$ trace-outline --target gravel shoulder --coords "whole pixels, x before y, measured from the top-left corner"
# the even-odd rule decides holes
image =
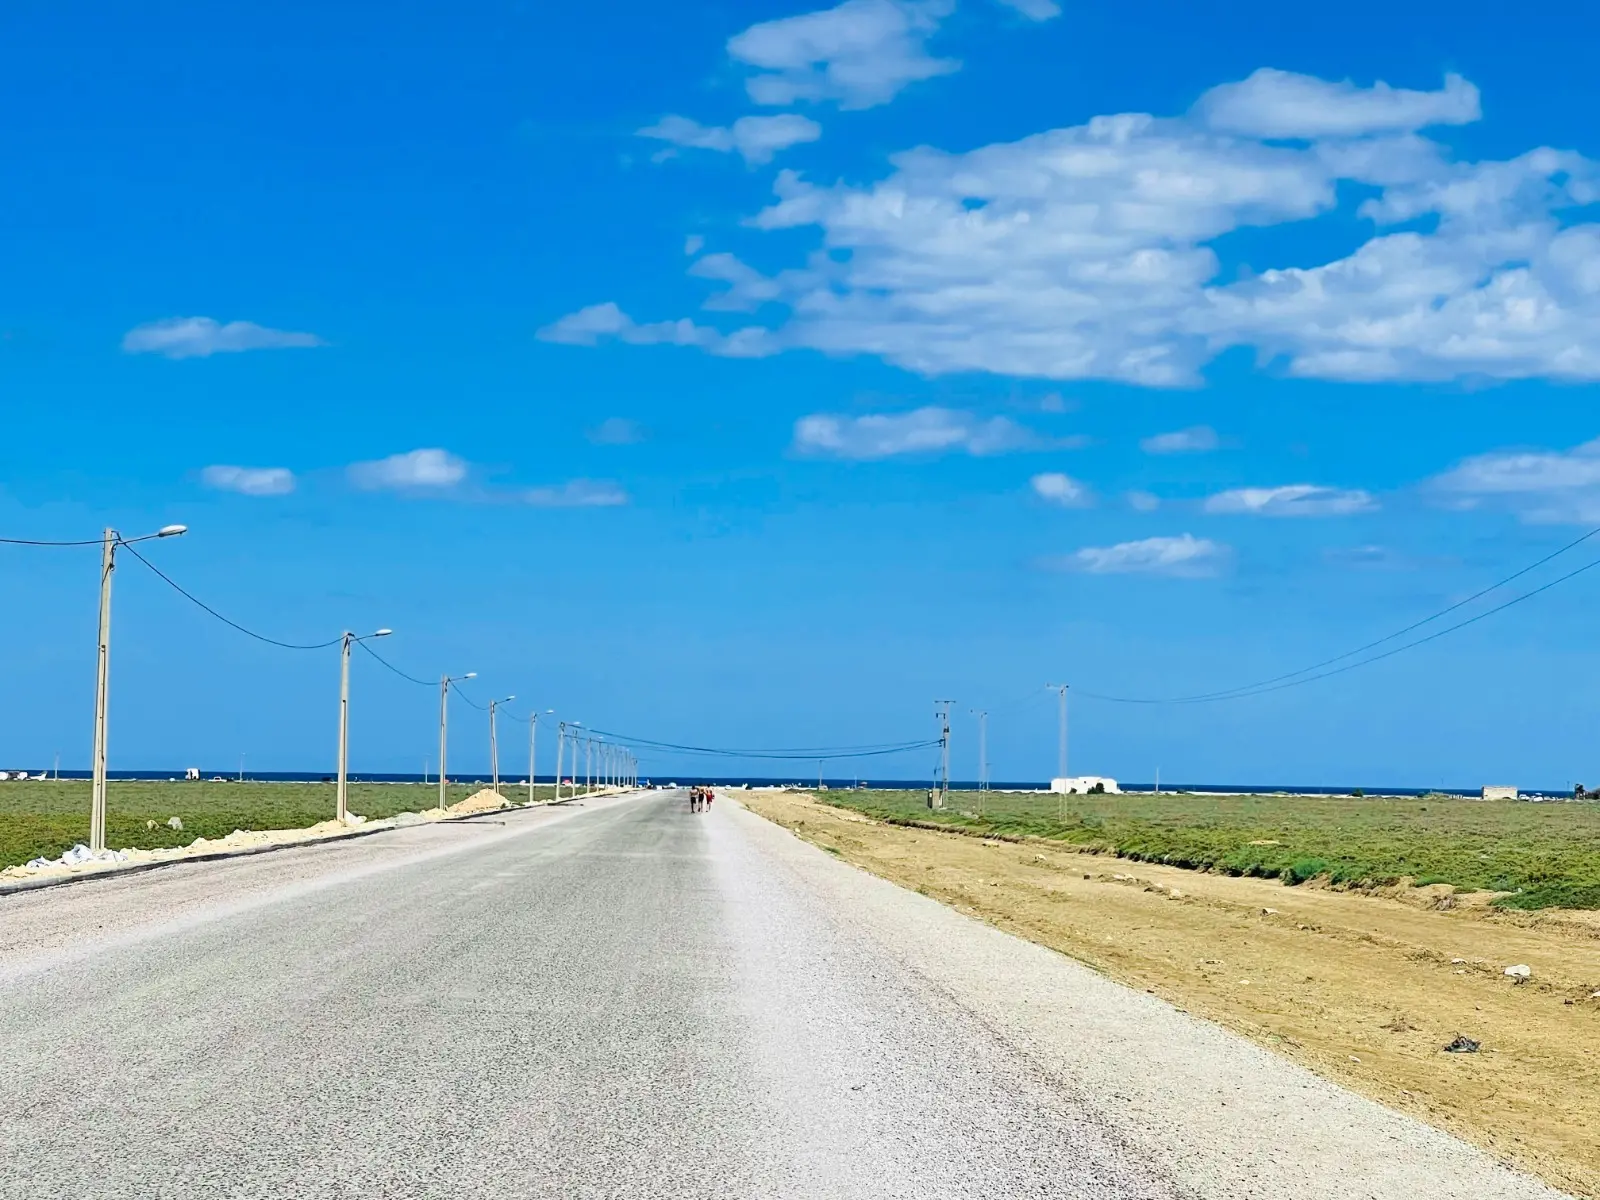
[[[1201,1196],[1284,1196],[1311,1188],[1330,1197],[1533,1197],[1559,1194],[1504,1163],[1515,1160],[1576,1195],[1596,1195],[1595,1127],[1584,1118],[1598,1095],[1593,1013],[1479,967],[1451,965],[1449,947],[1476,927],[1440,919],[1431,927],[1444,949],[1419,947],[1406,921],[1445,917],[1404,907],[1401,937],[1378,929],[1385,902],[1335,893],[1255,892],[1206,896],[1204,876],[1173,870],[1157,884],[1146,864],[1124,873],[1113,859],[878,824],[789,793],[739,793],[749,834],[875,938],[889,954],[945,991],[1087,1104],[1182,1186]],[[1452,1022],[1477,1020],[1499,1029],[1500,1005],[1545,1005],[1581,1036],[1574,1046],[1489,1038],[1487,1053],[1458,1056],[1439,1053]],[[1555,1065],[1568,1090],[1533,1105],[1517,1078]],[[1503,933],[1522,950],[1547,951],[1548,929],[1512,924]],[[1386,1030],[1403,1002],[1426,1029]],[[1489,1154],[1433,1126],[1486,1135]],[[1404,1113],[1345,1089],[1323,1075],[1407,1106]],[[1450,996],[1447,1014],[1413,1002],[1442,989]],[[784,832],[783,826],[832,852],[826,855]]]

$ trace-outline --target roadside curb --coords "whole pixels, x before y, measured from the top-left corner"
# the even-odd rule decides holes
[[[6,884],[0,884],[0,899],[8,896],[110,878],[121,878],[165,868],[220,861],[287,850],[321,846],[403,830],[465,822],[488,816],[528,810],[524,805],[514,804],[498,808],[440,818],[418,824],[390,825],[372,829],[357,829],[316,838],[270,844],[132,864],[74,875]],[[573,799],[540,803],[533,808],[547,808],[571,804]]]

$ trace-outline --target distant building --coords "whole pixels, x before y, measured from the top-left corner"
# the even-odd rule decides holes
[[[1487,785],[1482,788],[1481,796],[1483,800],[1520,800],[1519,789],[1514,786],[1503,786]]]
[[[1112,794],[1120,794],[1121,790],[1116,780],[1108,777],[1089,776],[1063,777],[1051,779],[1050,792],[1061,794],[1087,794],[1093,792]]]

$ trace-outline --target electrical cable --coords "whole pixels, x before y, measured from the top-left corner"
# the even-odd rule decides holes
[[[323,649],[339,644],[344,635],[322,643],[300,644],[281,641],[258,633],[232,620],[206,604],[169,577],[141,554],[128,542],[120,540],[119,544],[161,579],[186,599],[210,615],[239,632],[264,643],[290,650],[314,650]]]
[[[437,681],[421,679],[410,675],[392,664],[370,647],[364,639],[356,639],[357,644],[391,672],[403,679],[414,684],[429,687],[437,686]]]
[[[1600,565],[1597,559],[1540,586],[1462,621],[1377,655],[1304,678],[1278,677],[1289,681],[1276,683],[1272,686],[1258,685],[1257,690],[1237,690],[1233,692],[1205,694],[1193,697],[1168,699],[1153,699],[1118,697],[1073,688],[1075,694],[1087,698],[1114,703],[1159,705],[1166,704],[1210,702],[1263,695],[1323,679],[1378,662],[1445,636],[1530,599]]]
[[[449,689],[454,692],[470,707],[480,711],[487,711],[487,706],[475,702],[462,691],[457,685],[456,681],[452,679],[449,682]]]
[[[0,544],[41,547],[77,547],[95,545],[103,545],[104,539],[100,538],[89,540],[63,541],[5,538],[0,538]]]
[[[631,745],[687,753],[703,754],[719,757],[806,761],[874,757],[908,752],[939,745],[941,740],[935,739],[870,747],[841,747],[791,748],[779,750],[747,750],[703,747],[657,741],[591,728],[589,732]]]
[[[1527,574],[1600,534],[1599,525],[1535,562],[1451,605],[1372,642],[1306,667],[1254,683],[1192,696],[1150,701],[1154,703],[1188,703],[1206,700],[1231,698],[1234,693],[1254,693],[1258,689],[1316,671],[1374,649],[1462,608]]]

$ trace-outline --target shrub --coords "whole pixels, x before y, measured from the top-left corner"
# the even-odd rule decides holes
[[[1282,870],[1281,877],[1286,884],[1298,885],[1327,872],[1328,864],[1323,858],[1300,858]]]

